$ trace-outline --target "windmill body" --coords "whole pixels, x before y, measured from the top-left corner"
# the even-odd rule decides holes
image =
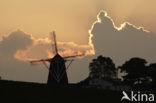
[[[50,60],[49,59],[50,65],[48,79],[47,83],[50,84],[68,84],[68,79],[66,71],[65,61],[58,53],[55,57]]]

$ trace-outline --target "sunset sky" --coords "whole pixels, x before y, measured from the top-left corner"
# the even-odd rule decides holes
[[[117,65],[121,65],[125,61],[136,56],[144,58],[151,62],[156,62],[155,54],[156,50],[155,43],[156,45],[156,19],[156,11],[155,0],[76,0],[9,0],[0,0],[0,76],[5,79],[14,80],[26,81],[39,82],[46,82],[47,78],[48,72],[43,66],[31,67],[28,61],[32,59],[40,59],[50,57],[52,56],[51,51],[51,42],[49,38],[49,33],[55,30],[56,32],[59,50],[62,55],[71,55],[75,53],[80,53],[85,52],[86,56],[75,61],[71,67],[68,72],[69,82],[77,82],[84,79],[88,76],[89,71],[88,66],[90,61],[97,56],[100,55],[111,57]],[[93,56],[89,58],[87,55]],[[95,51],[95,57],[93,55]],[[90,42],[92,45],[89,44],[89,40]],[[94,47],[93,49],[92,44]]]
[[[9,33],[18,29],[19,29],[29,34],[31,34],[36,37],[47,37],[52,30],[58,31],[57,32],[58,40],[63,41],[71,41],[75,42],[79,44],[87,44],[88,42],[88,31],[90,28],[92,24],[96,19],[96,16],[98,12],[102,9],[108,12],[109,16],[112,17],[112,18],[117,26],[126,21],[130,22],[135,25],[138,26],[142,26],[149,30],[156,33],[156,28],[155,30],[156,25],[155,21],[156,15],[156,5],[155,7],[156,1],[154,0],[76,0],[22,0],[0,0],[0,36],[4,35],[8,35]]]

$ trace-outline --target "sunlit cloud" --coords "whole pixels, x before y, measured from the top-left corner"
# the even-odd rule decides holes
[[[48,58],[52,58],[55,55],[53,51],[55,49],[52,47],[51,40],[48,38],[42,38],[36,39],[32,36],[30,36],[31,41],[32,39],[32,44],[26,47],[26,49],[17,49],[17,51],[13,54],[16,59],[23,61],[28,61],[38,59]],[[91,45],[79,45],[73,42],[62,42],[58,41],[57,43],[58,47],[58,51],[60,55],[64,57],[67,56],[79,55],[84,54],[84,56],[91,55],[95,54],[94,53],[94,50]]]
[[[110,16],[108,16],[107,12],[103,10],[101,10],[97,16],[97,21],[94,22],[90,31],[91,31],[94,25],[94,24],[99,22],[100,23],[105,22],[107,21],[103,20],[103,17],[105,17],[109,19],[112,23],[115,29],[119,31],[125,28],[127,24],[128,25],[133,26],[135,29],[142,30],[145,32],[151,32],[145,29],[143,28],[145,27],[140,26],[138,27],[134,25],[129,22],[127,22],[127,21],[123,23],[118,27],[116,26],[113,20]]]

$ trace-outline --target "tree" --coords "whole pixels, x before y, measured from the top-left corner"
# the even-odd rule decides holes
[[[108,77],[112,78],[116,76],[116,70],[115,65],[111,59],[111,58],[108,57],[98,56],[97,59],[93,59],[89,66],[90,72],[90,77],[94,77],[103,78]]]
[[[152,80],[152,84],[156,84],[156,63],[152,63],[154,64],[150,64],[148,67],[149,71],[149,76],[150,76]]]
[[[145,59],[139,58],[133,58],[131,59],[123,64],[123,65],[118,68],[121,69],[121,72],[125,72],[128,74],[124,76],[123,75],[124,82],[131,85],[139,84],[143,84],[145,80],[146,81],[148,78],[147,79],[148,75],[148,70],[146,66],[146,62],[147,63]]]

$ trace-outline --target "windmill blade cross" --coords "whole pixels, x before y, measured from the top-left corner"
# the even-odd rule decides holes
[[[40,59],[42,60],[38,60],[30,61],[31,65],[32,64],[43,62],[50,61],[52,59]]]
[[[86,54],[82,54],[80,55],[76,55],[68,56],[62,57],[66,59],[68,58],[72,58],[84,56]]]
[[[54,31],[50,33],[51,35],[50,34],[51,38],[51,44],[52,42],[51,46],[52,44],[52,50],[54,50],[54,55],[58,54],[58,51],[57,44],[55,31]]]

